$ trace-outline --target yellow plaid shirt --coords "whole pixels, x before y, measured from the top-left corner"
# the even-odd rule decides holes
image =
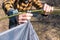
[[[43,6],[40,0],[33,0],[27,3],[27,4],[23,2],[17,1],[19,0],[4,0],[4,7],[7,11],[11,9],[11,8],[18,9],[20,11],[31,10],[32,8],[31,7],[33,6],[37,9],[39,9],[43,7]]]

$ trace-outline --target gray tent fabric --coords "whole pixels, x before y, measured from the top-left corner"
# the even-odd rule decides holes
[[[0,33],[0,40],[39,40],[39,39],[34,29],[33,28],[33,27],[30,21],[28,21],[28,22],[17,26],[6,31],[2,33]]]

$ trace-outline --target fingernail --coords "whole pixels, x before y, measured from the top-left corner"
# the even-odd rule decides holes
[[[28,14],[27,15],[32,16],[34,15],[30,13],[26,13]]]

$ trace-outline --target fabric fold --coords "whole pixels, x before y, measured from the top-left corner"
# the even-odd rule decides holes
[[[33,28],[33,27],[30,21],[28,21],[28,22],[17,26],[6,31],[2,33],[0,33],[0,40],[39,40],[39,39],[34,29]]]

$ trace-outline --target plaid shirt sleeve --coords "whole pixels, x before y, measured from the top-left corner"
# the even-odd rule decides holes
[[[43,5],[40,0],[33,0],[33,4],[35,4],[33,6],[39,9],[39,8],[43,8]]]
[[[4,7],[7,11],[11,9],[12,7],[13,9],[13,5],[16,0],[4,0]]]

